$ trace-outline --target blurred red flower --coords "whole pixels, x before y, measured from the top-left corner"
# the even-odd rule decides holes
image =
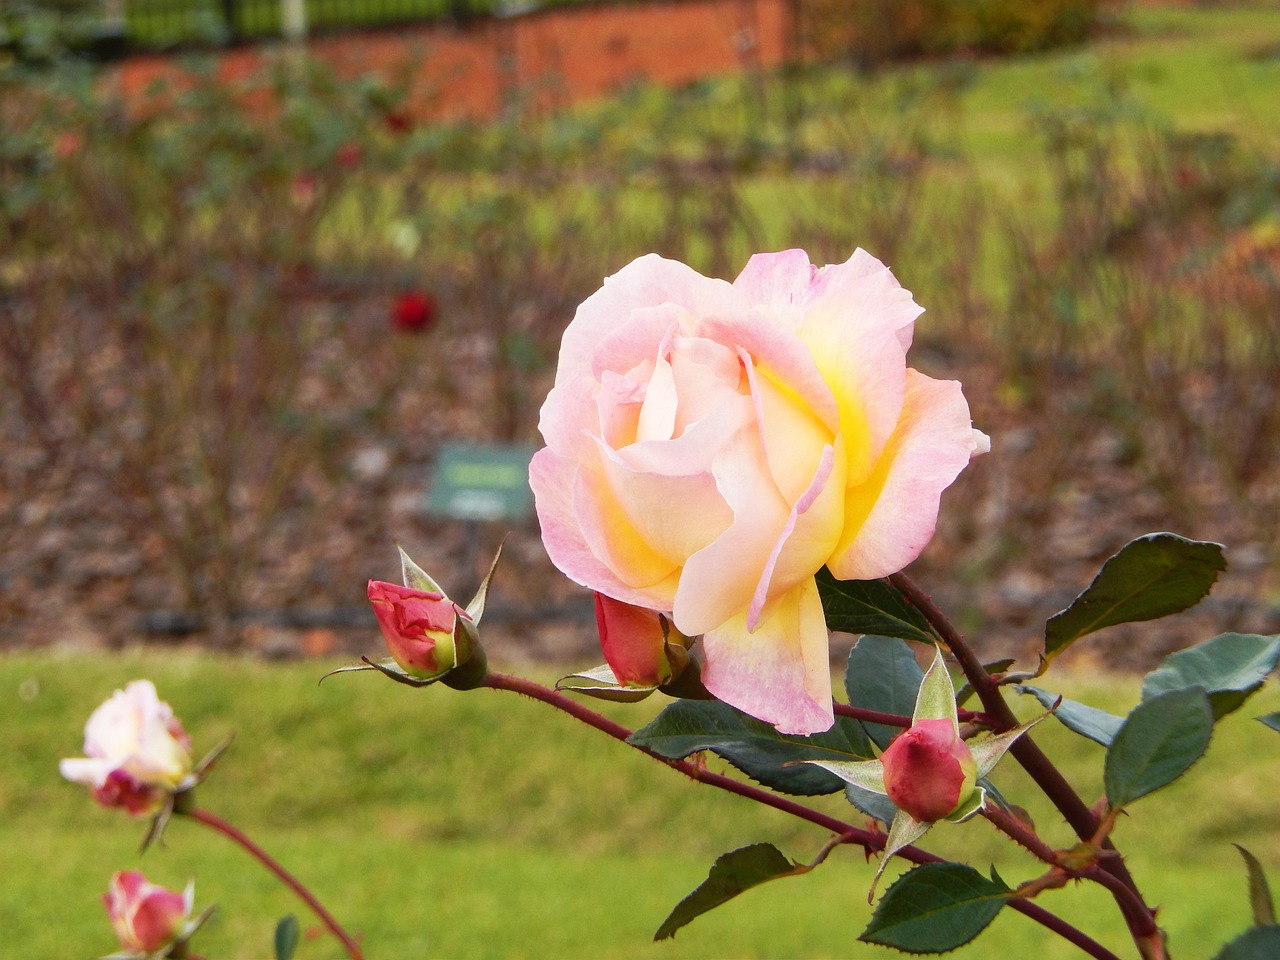
[[[435,324],[437,316],[437,304],[430,295],[419,292],[407,292],[399,296],[394,303],[392,313],[392,322],[394,327],[402,331],[416,333],[425,331]]]

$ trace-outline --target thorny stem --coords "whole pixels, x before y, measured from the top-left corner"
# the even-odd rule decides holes
[[[688,761],[668,758],[628,741],[632,731],[597,712],[547,687],[525,678],[507,674],[489,673],[481,686],[521,694],[549,705],[624,743],[698,782],[710,785],[779,810],[822,827],[835,834],[810,866],[817,866],[835,846],[844,843],[859,844],[869,851],[883,851],[887,838],[883,832],[858,828],[791,800],[760,788],[708,770]],[[1097,960],[1121,960],[1116,954],[1058,916],[1025,899],[1016,898],[1009,900],[1009,906],[1060,936]],[[944,858],[909,845],[894,854],[916,864],[946,862]]]
[[[999,684],[988,673],[975,653],[946,615],[906,573],[898,572],[886,579],[911,604],[919,610],[953,654],[998,732],[1016,727],[1018,721],[999,690]],[[1051,801],[1082,840],[1090,841],[1098,832],[1099,820],[1029,735],[1022,735],[1010,748],[1010,752]],[[1152,948],[1163,939],[1152,910],[1146,906],[1123,860],[1112,856],[1099,864],[1099,869],[1115,879],[1133,895],[1120,896],[1114,886],[1106,884],[1115,898],[1132,936],[1144,957],[1163,956],[1163,950]],[[1114,850],[1109,840],[1103,840],[1103,849]]]
[[[891,726],[906,728],[910,727],[913,721],[911,716],[883,712],[854,706],[837,702],[833,704],[835,714],[859,720]],[[958,721],[962,723],[975,722],[982,724],[989,719],[983,714],[966,710],[959,710],[957,716]]]
[[[229,823],[209,812],[199,808],[185,810],[185,814],[222,834],[238,844],[261,863],[296,894],[307,905],[342,944],[351,960],[363,960],[363,955],[357,943],[338,923],[311,892],[295,877],[246,835]]]

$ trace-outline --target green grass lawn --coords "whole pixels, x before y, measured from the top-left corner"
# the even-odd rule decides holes
[[[102,955],[114,945],[98,898],[113,870],[142,867],[154,881],[177,887],[196,877],[198,904],[220,907],[198,941],[199,953],[218,958],[269,957],[274,922],[300,907],[264,870],[224,839],[185,819],[171,824],[165,845],[138,856],[143,824],[93,805],[83,789],[58,779],[57,760],[79,754],[83,721],[97,704],[130,678],[150,677],[184,720],[200,751],[235,730],[237,740],[198,795],[199,804],[240,826],[307,882],[350,930],[360,932],[370,957],[877,957],[895,955],[855,941],[870,914],[864,899],[873,869],[855,848],[841,849],[814,873],[757,889],[682,929],[674,941],[654,946],[649,939],[673,905],[699,883],[716,855],[751,842],[772,841],[796,859],[810,860],[826,837],[816,829],[684,778],[538,704],[493,691],[410,690],[368,674],[316,682],[329,663],[278,664],[193,653],[104,655],[13,654],[0,660],[0,865],[0,956],[31,960]],[[1206,957],[1249,922],[1244,877],[1232,841],[1248,846],[1271,868],[1280,863],[1280,835],[1273,820],[1280,764],[1246,770],[1246,762],[1274,757],[1280,740],[1251,717],[1280,705],[1271,688],[1221,726],[1209,755],[1174,787],[1139,801],[1117,836],[1149,901],[1159,904],[1177,956]],[[983,867],[994,861],[1010,883],[1036,875],[1033,864],[982,821],[933,830],[924,845]],[[1077,952],[1019,915],[1008,913],[957,957],[1072,957]],[[1105,893],[1071,887],[1042,899],[1125,956],[1134,954]],[[1091,801],[1100,787],[1101,749],[1049,723],[1037,735]],[[1054,813],[1034,796],[1014,764],[997,770],[996,782],[1013,802],[1026,804],[1049,841],[1065,847],[1071,840]],[[1136,680],[1066,672],[1067,693],[1120,711],[1136,696]],[[338,957],[336,942],[324,937],[303,942],[300,958]],[[623,723],[639,726],[659,704],[608,708]],[[842,798],[821,798],[815,805],[858,823]]]

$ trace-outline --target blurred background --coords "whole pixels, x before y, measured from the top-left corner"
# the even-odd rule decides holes
[[[327,668],[383,646],[363,598],[367,579],[397,579],[397,541],[457,597],[468,598],[496,544],[510,531],[484,634],[493,665],[554,673],[599,661],[588,596],[550,568],[531,518],[467,519],[429,508],[441,453],[454,444],[538,445],[537,416],[574,306],[632,258],[651,250],[732,279],[752,252],[802,246],[816,263],[845,261],[858,245],[885,261],[923,307],[911,363],[934,377],[958,378],[992,446],[944,496],[938,536],[911,571],[992,657],[1032,652],[1043,625],[1129,539],[1159,528],[1227,544],[1230,568],[1199,614],[1108,631],[1071,651],[1075,666],[1137,668],[1222,630],[1280,631],[1275,559],[1280,537],[1280,9],[1273,3],[1126,3],[1097,0],[687,0],[644,3],[427,0],[4,0],[0,10],[0,545],[0,820],[8,825],[0,953],[27,958],[105,952],[110,936],[92,901],[139,838],[56,776],[56,758],[77,753],[79,725],[115,685],[150,675],[205,749],[234,727],[243,737],[202,794],[310,876],[385,956],[648,956],[647,936],[727,845],[771,837],[799,854],[822,841],[760,816],[722,819],[720,797],[693,801],[651,764],[635,769],[591,740],[449,691],[373,693],[369,676],[312,683]],[[1156,903],[1199,889],[1169,917],[1192,955],[1207,955],[1248,917],[1218,897],[1239,878],[1220,848],[1237,839],[1274,864],[1274,782],[1239,781],[1238,765],[1272,744],[1248,739],[1155,813],[1189,823],[1184,849],[1166,835],[1134,860]],[[843,956],[856,931],[830,926],[809,886],[695,923],[668,955]],[[290,904],[242,878],[253,869],[214,842],[206,854],[186,832],[176,849],[147,855],[177,887],[201,863],[198,901],[224,904],[208,933],[211,955],[250,956]],[[350,886],[374,864],[424,890],[434,912],[405,912],[373,885]],[[999,935],[965,956],[1058,953]],[[1070,772],[1096,778],[1097,755],[1077,744]],[[1107,686],[1096,703],[1121,711],[1134,692]],[[863,872],[848,869],[849,903],[861,910]],[[617,714],[634,727],[651,704]]]
[[[396,540],[461,594],[476,581],[489,549],[515,525],[498,599],[532,657],[582,652],[582,598],[547,566],[532,523],[466,524],[424,510],[437,453],[448,441],[537,444],[536,419],[573,306],[630,258],[652,250],[730,279],[753,251],[803,246],[817,263],[842,261],[859,245],[888,263],[926,309],[912,362],[934,376],[959,377],[993,448],[947,494],[939,537],[915,568],[976,637],[1024,644],[1124,541],[1157,528],[1227,543],[1232,567],[1210,610],[1224,627],[1277,629],[1272,557],[1280,527],[1280,282],[1280,144],[1273,111],[1280,88],[1280,20],[1273,4],[1125,4],[1096,1],[691,0],[661,4],[549,3],[535,10],[482,0],[8,0],[0,14],[0,643],[100,647],[183,640],[287,655],[347,648],[371,632],[361,595],[367,578],[393,579]],[[1183,641],[1119,632],[1105,655],[1151,659]]]

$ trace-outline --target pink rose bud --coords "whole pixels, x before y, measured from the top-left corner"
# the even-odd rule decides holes
[[[880,758],[884,771],[884,784],[888,796],[897,807],[919,822],[931,822],[944,818],[972,794],[976,784],[976,764],[968,745],[957,733],[954,722],[949,719],[924,719],[916,722],[892,741]]]
[[[440,677],[468,659],[471,652],[466,630],[460,628],[460,618],[470,619],[466,613],[442,593],[421,590],[388,582],[369,581],[368,595],[392,657],[401,668],[414,677],[425,679]]]
[[[150,681],[141,680],[130,683],[95,710],[85,725],[84,758],[63,759],[59,770],[65,778],[91,786],[95,800],[106,807],[120,807],[137,816],[153,813],[160,809],[166,797],[193,784],[191,742],[168,703],[159,700],[154,686]]]
[[[124,871],[114,874],[103,900],[121,947],[131,953],[150,955],[170,945],[182,936],[191,914],[193,889],[189,886],[185,893],[181,894],[148,882],[142,872]]]
[[[596,591],[595,600],[597,625],[605,658],[616,679],[624,686],[656,686],[670,680],[672,672],[666,650],[666,631],[657,612],[615,600]]]

